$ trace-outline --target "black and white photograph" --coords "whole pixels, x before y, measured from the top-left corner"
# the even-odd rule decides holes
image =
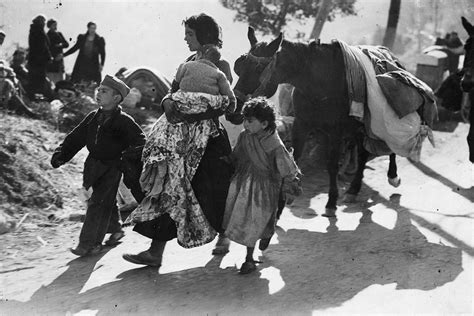
[[[363,315],[474,315],[474,108],[474,2],[470,0],[0,0],[0,315]]]

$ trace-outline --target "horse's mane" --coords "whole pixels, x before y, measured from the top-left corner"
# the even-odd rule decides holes
[[[335,52],[340,47],[335,40],[330,43],[320,43],[313,40],[305,42],[296,42],[285,40],[283,40],[281,46],[287,48],[289,48],[298,55],[297,58],[306,58],[314,56],[321,52],[330,50]]]
[[[288,62],[287,67],[291,67],[294,73],[298,73],[306,77],[306,82],[314,82],[317,86],[310,89],[310,94],[316,94],[321,95],[323,90],[326,94],[330,90],[344,89],[344,85],[341,85],[341,82],[345,82],[345,75],[346,71],[344,65],[344,61],[341,48],[337,42],[333,41],[329,43],[321,43],[313,41],[307,42],[295,42],[284,40],[281,45],[282,49],[288,50],[290,56]],[[344,92],[336,97],[345,97]]]
[[[473,38],[471,35],[466,41],[464,47],[467,52],[469,50],[472,49],[473,42]]]

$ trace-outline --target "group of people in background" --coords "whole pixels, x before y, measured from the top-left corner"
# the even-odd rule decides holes
[[[41,94],[49,98],[51,85],[47,82],[46,78],[54,84],[59,81],[65,79],[64,57],[74,53],[79,50],[79,53],[75,63],[71,78],[72,83],[78,83],[82,81],[92,81],[98,83],[101,81],[101,73],[105,60],[105,40],[96,33],[97,25],[93,22],[87,23],[87,32],[78,36],[75,45],[63,53],[64,49],[69,47],[69,43],[58,29],[58,22],[53,19],[49,19],[46,23],[46,18],[42,14],[34,18],[30,27],[29,40],[28,64],[29,78],[29,90],[31,97],[35,94]],[[44,29],[46,24],[48,31],[47,34]]]
[[[58,22],[54,19],[47,20],[44,15],[38,15],[31,22],[28,38],[28,50],[19,48],[14,52],[12,60],[8,68],[5,61],[0,62],[3,66],[12,70],[11,84],[15,87],[14,91],[25,105],[30,101],[43,100],[52,101],[56,96],[54,92],[56,83],[67,79],[74,83],[100,83],[102,70],[105,62],[105,39],[96,33],[97,25],[93,22],[87,23],[87,32],[78,36],[75,44],[68,50],[64,52],[71,44],[58,29]],[[64,57],[72,54],[79,51],[71,77],[66,79]],[[0,36],[2,43],[6,35],[2,30]],[[48,32],[44,31],[47,26]]]

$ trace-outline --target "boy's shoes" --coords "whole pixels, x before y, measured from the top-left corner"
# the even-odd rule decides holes
[[[129,262],[136,264],[145,265],[155,267],[160,267],[161,265],[162,258],[158,258],[153,256],[148,251],[144,251],[135,255],[131,254],[124,254],[122,255],[123,259]]]
[[[105,243],[106,246],[115,246],[121,243],[120,241],[125,235],[126,234],[122,231],[118,231],[120,232],[112,233],[108,239]]]
[[[83,257],[88,256],[95,255],[99,254],[102,250],[102,245],[98,244],[90,248],[86,248],[81,246],[77,246],[76,248],[70,248],[70,251],[74,254],[78,256]]]

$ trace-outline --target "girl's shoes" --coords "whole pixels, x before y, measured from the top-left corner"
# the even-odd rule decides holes
[[[230,240],[226,237],[220,234],[219,233],[218,240],[215,247],[212,252],[213,255],[223,255],[229,252]]]
[[[271,238],[271,237],[269,238],[264,238],[260,240],[259,245],[259,249],[262,251],[266,250],[268,248]]]
[[[256,270],[256,261],[252,260],[253,261],[247,261],[243,263],[240,269],[239,273],[242,274],[248,274]]]

